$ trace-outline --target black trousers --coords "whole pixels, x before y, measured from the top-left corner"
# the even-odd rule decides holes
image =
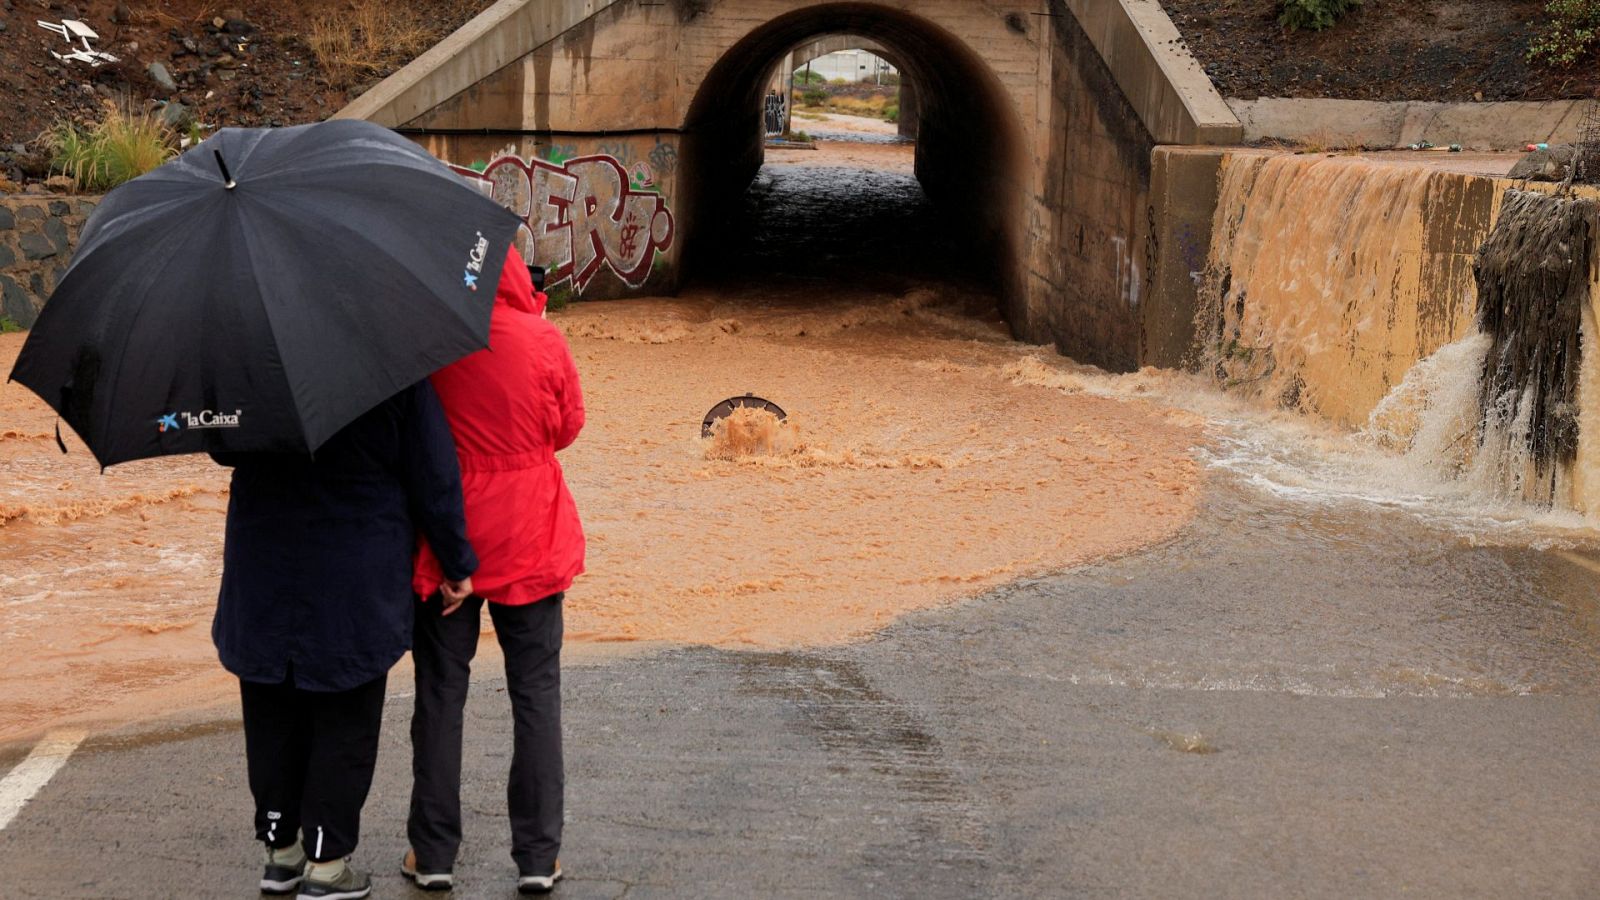
[[[325,862],[349,856],[358,844],[361,811],[369,792],[375,768],[387,675],[350,690],[339,692],[313,692],[294,687],[291,679],[277,686],[240,681],[249,781],[256,805],[255,822],[258,838],[274,848],[290,847],[304,830],[305,850],[314,862]]]
[[[522,874],[547,874],[559,854],[563,819],[564,777],[560,715],[560,651],[563,638],[562,593],[522,606],[487,604],[504,657],[513,721],[513,752],[507,791],[513,858]],[[451,872],[462,838],[460,803],[463,717],[472,660],[478,645],[482,598],[470,598],[452,616],[441,616],[442,602],[437,596],[418,604],[413,647],[416,682],[415,706],[411,729],[414,777],[407,832],[421,872]]]

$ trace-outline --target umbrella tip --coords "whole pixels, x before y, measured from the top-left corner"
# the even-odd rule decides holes
[[[219,150],[214,150],[213,153],[225,183],[225,188],[231,190],[236,187],[236,183],[232,178],[228,168],[222,155]]]

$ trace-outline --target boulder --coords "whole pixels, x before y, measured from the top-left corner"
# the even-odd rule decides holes
[[[178,89],[177,82],[165,65],[157,61],[149,64],[147,72],[152,80],[167,93],[175,93]]]
[[[1569,165],[1574,153],[1574,146],[1570,144],[1557,144],[1543,150],[1535,150],[1528,153],[1513,167],[1508,176],[1513,179],[1526,179],[1532,181],[1559,182],[1565,179]]]
[[[191,111],[185,104],[173,99],[163,106],[159,115],[162,122],[171,127],[180,131],[185,129],[195,120]]]

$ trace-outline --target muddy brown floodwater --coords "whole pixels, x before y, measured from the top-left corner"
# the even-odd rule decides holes
[[[820,301],[810,291],[704,288],[681,297],[580,304],[552,317],[569,337],[585,383],[590,425],[563,460],[589,535],[589,571],[569,593],[567,631],[570,643],[675,642],[770,648],[858,639],[908,610],[949,603],[1015,578],[1127,552],[1173,535],[1197,508],[1199,418],[1143,399],[1063,393],[1053,379],[1052,351],[1013,343],[993,313],[993,302],[937,283],[904,291],[834,289]],[[127,720],[227,699],[235,688],[216,663],[208,635],[220,564],[227,472],[199,456],[122,465],[102,474],[70,433],[65,457],[53,445],[54,415],[19,385],[0,386],[0,592],[0,742],[68,721]],[[782,432],[733,444],[700,438],[701,418],[719,400],[750,391],[785,407],[790,421],[743,424]],[[0,370],[9,371],[23,336],[0,335]]]

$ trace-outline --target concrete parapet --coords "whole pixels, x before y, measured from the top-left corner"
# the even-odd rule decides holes
[[[573,28],[619,0],[501,0],[336,114],[334,118],[358,118],[397,128],[426,113]]]
[[[1207,74],[1182,43],[1181,34],[1155,0],[1065,0],[1067,4],[1157,144],[1230,144],[1239,142],[1245,133],[1239,120],[1215,88]]]
[[[1278,140],[1338,147],[1397,148],[1426,140],[1437,145],[1459,144],[1473,150],[1521,149],[1526,143],[1571,141],[1577,137],[1585,100],[1469,103],[1399,102],[1316,99],[1263,98],[1255,100],[1229,99],[1227,103],[1243,125],[1245,141]]]

